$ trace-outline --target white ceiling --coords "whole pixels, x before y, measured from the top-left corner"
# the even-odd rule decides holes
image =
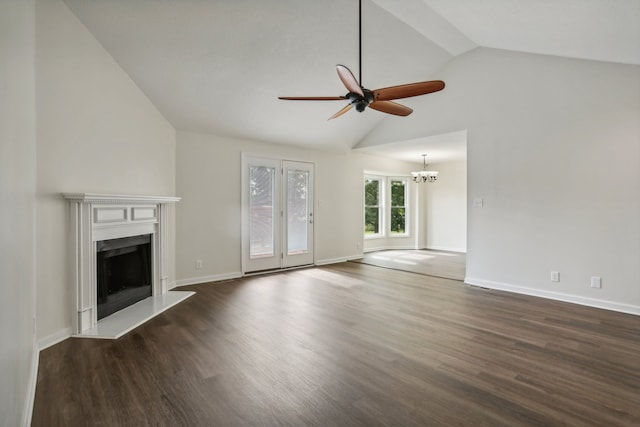
[[[429,0],[423,0],[427,5],[479,46],[534,53],[631,64],[640,64],[640,1],[635,0]]]
[[[277,96],[335,96],[347,93],[334,70],[337,63],[347,65],[358,76],[357,0],[63,0],[164,115],[177,129],[314,148],[348,150],[355,146],[383,120],[403,120],[369,109],[360,114],[354,111],[332,121],[325,120],[345,105],[343,101],[311,102],[280,101]],[[640,0],[377,0],[363,0],[363,85],[370,89],[432,79],[435,72],[452,58],[478,46],[605,61],[640,64]],[[455,145],[450,154],[454,159],[460,147],[446,136],[422,140],[436,153]],[[414,154],[422,154],[418,140],[402,143]],[[401,157],[403,144],[399,143],[393,152]],[[412,99],[402,101],[412,108]]]

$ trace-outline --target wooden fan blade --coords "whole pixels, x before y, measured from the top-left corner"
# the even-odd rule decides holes
[[[375,101],[369,104],[370,108],[386,113],[401,116],[407,116],[414,111],[410,108],[405,106],[391,101]]]
[[[344,100],[348,98],[341,96],[335,96],[333,97],[278,97],[278,99],[285,100],[295,100],[314,101],[325,101]]]
[[[445,88],[445,83],[439,79],[434,81],[429,81],[402,85],[378,89],[373,91],[375,101],[386,101],[405,98],[427,94],[439,91]]]
[[[349,92],[352,92],[364,97],[364,94],[360,85],[356,79],[348,68],[342,65],[338,64],[336,67],[339,76],[342,82]]]
[[[347,106],[346,106],[339,111],[328,119],[329,120],[336,118],[344,114],[350,110],[352,109],[352,104],[347,104]]]

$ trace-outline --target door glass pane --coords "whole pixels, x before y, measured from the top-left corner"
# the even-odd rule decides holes
[[[287,255],[306,253],[309,249],[308,245],[309,207],[308,193],[309,185],[309,172],[301,170],[287,170]]]
[[[250,166],[249,183],[250,224],[249,228],[250,248],[249,258],[254,259],[275,256],[274,249],[274,241],[275,237],[274,226],[275,217],[274,212],[275,168],[271,167],[257,166]]]

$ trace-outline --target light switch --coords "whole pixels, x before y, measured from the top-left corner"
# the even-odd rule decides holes
[[[474,200],[474,206],[477,207],[483,207],[483,199],[481,198],[477,198],[475,199]]]

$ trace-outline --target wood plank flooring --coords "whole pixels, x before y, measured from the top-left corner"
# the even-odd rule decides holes
[[[640,317],[526,296],[469,287],[459,282],[354,263],[341,264],[180,288],[197,294],[117,340],[69,339],[41,352],[32,426],[518,426],[640,426]]]
[[[429,250],[424,249],[422,250],[386,250],[364,253],[362,258],[351,261],[388,268],[439,277],[463,281],[465,277],[466,269],[466,254],[457,252]]]

